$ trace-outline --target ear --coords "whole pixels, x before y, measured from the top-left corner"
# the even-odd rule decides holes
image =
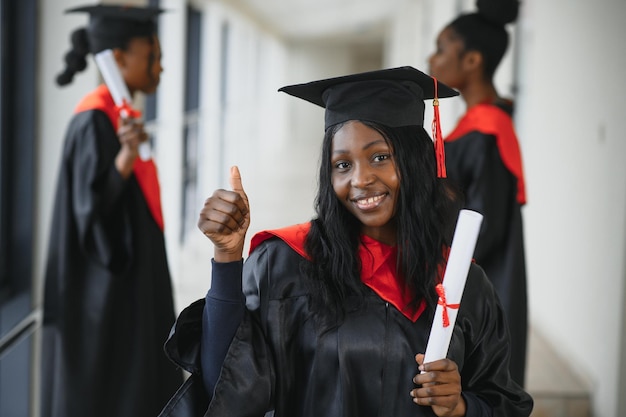
[[[125,55],[123,50],[119,48],[114,48],[112,49],[114,58],[119,68],[122,69],[125,67]]]
[[[481,71],[483,66],[483,55],[479,52],[474,50],[470,50],[465,53],[463,57],[463,66],[466,71],[470,71],[472,72],[477,71]]]

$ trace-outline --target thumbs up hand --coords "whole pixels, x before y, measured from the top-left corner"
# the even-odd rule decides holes
[[[241,177],[238,167],[232,166],[230,172],[230,183],[232,191],[218,189],[206,201],[200,213],[198,224],[199,229],[214,243],[214,258],[216,262],[227,262],[238,261],[242,259],[246,233],[250,223],[250,214],[248,198],[243,188]]]

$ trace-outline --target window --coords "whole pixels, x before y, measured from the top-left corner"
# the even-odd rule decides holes
[[[225,178],[223,178],[226,168],[225,163],[226,157],[225,153],[226,149],[226,132],[228,108],[228,96],[229,74],[230,64],[229,59],[230,37],[230,25],[228,21],[224,21],[221,26],[220,47],[220,89],[219,93],[220,115],[219,126],[220,130],[219,137],[219,146],[220,156],[218,160],[218,176],[220,183],[224,183]]]
[[[0,362],[0,415],[29,415],[30,402],[32,333],[36,326],[37,316],[33,308],[33,248],[33,234],[35,139],[36,50],[36,33],[32,28],[37,26],[37,0],[0,0],[0,106]]]
[[[182,214],[181,233],[180,238],[183,243],[187,233],[195,230],[199,206],[198,187],[198,156],[200,152],[199,146],[201,142],[199,132],[200,83],[201,65],[201,55],[202,13],[188,5],[187,12],[187,35],[186,67],[185,88],[185,111],[183,141]]]
[[[157,99],[157,94],[151,94],[146,97],[145,102],[144,119],[147,127],[156,117]],[[148,3],[149,6],[155,7],[159,7],[159,0],[150,0]]]

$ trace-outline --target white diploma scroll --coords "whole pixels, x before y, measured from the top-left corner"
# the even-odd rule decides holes
[[[129,91],[124,81],[117,65],[111,49],[107,49],[94,55],[95,61],[116,105],[120,107],[125,103],[129,105],[133,102]],[[149,160],[151,156],[151,150],[148,142],[144,142],[140,144],[138,149],[141,160]],[[126,111],[122,109],[121,117],[127,117]]]
[[[440,295],[425,353],[424,363],[432,362],[446,357],[451,339],[455,323],[473,255],[483,217],[479,212],[463,209],[459,214],[442,283],[445,295],[443,299]],[[443,309],[447,310],[448,326],[444,322],[445,313]]]

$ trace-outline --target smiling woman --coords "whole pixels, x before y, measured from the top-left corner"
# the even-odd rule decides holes
[[[382,134],[373,128],[357,121],[351,121],[341,125],[335,134],[331,151],[332,156],[331,163],[333,167],[331,176],[333,188],[337,197],[347,210],[355,216],[363,225],[363,233],[377,240],[390,245],[395,244],[396,236],[395,224],[391,220],[394,216],[399,190],[399,182],[396,168],[392,155],[392,150]]]
[[[183,311],[165,348],[173,360],[193,374],[164,410],[160,416],[261,416],[272,410],[276,416],[468,416],[528,416],[532,407],[532,398],[510,379],[507,369],[508,342],[501,311],[492,287],[479,266],[471,266],[448,357],[424,364],[424,353],[437,302],[436,285],[440,284],[458,202],[439,171],[442,154],[437,152],[423,126],[424,100],[457,95],[454,91],[411,66],[351,75],[285,87],[280,90],[326,108],[315,218],[306,223],[258,233],[252,239],[249,259],[242,263],[244,241],[250,221],[250,207],[238,168],[231,169],[231,191],[216,190],[200,212],[199,228],[214,244],[212,286],[206,298],[195,303]]]

